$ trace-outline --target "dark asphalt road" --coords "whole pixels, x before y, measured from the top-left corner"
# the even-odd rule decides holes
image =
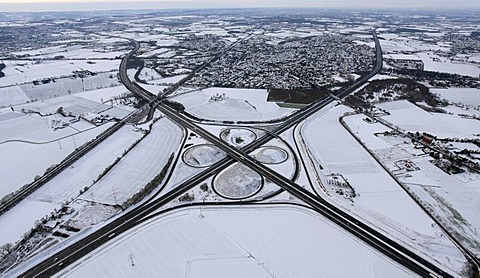
[[[260,138],[242,150],[238,150],[230,146],[215,136],[195,125],[172,109],[161,103],[158,108],[175,122],[198,133],[227,152],[232,157],[223,159],[198,175],[191,178],[180,186],[167,193],[158,200],[140,206],[127,212],[96,232],[75,243],[51,256],[23,274],[22,277],[47,277],[59,271],[64,267],[92,251],[117,235],[130,229],[138,224],[148,215],[173,200],[177,198],[202,181],[207,177],[226,167],[232,162],[232,158],[245,164],[274,182],[298,198],[303,200],[317,211],[360,239],[415,272],[427,276],[432,272],[441,277],[451,277],[441,270],[418,257],[379,233],[323,200],[320,200],[313,194],[254,160],[254,159],[245,154],[273,139],[271,135],[266,135]],[[293,115],[283,124],[273,132],[279,134],[313,114],[333,101],[332,97],[328,97],[313,103]],[[150,102],[156,101],[156,97],[136,84],[132,84],[126,75],[126,62],[139,48],[139,43],[135,41],[135,47],[122,61],[120,68],[120,75],[126,87],[138,96]],[[375,39],[377,44],[375,69],[369,74],[359,79],[353,86],[338,93],[337,96],[344,97],[361,86],[381,69],[382,61],[382,54],[375,34]]]

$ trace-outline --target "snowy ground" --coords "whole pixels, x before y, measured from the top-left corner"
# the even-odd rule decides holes
[[[197,91],[190,94],[182,95],[173,98],[173,100],[180,102],[186,107],[186,111],[201,119],[207,119],[219,121],[266,121],[280,118],[294,112],[294,109],[280,107],[275,103],[267,102],[267,90],[234,89],[222,88],[210,88],[203,90]],[[222,95],[224,92],[226,99],[218,101],[211,100],[211,96]]]
[[[89,91],[88,91],[76,94],[75,96],[83,98],[89,100],[101,103],[105,102],[108,100],[112,99],[113,97],[117,97],[129,91],[123,86],[117,86],[113,87]]]
[[[45,202],[41,202],[28,200],[24,200],[0,216],[0,227],[2,227],[0,235],[0,246],[9,243],[13,244],[22,238],[23,234],[27,232],[34,227],[35,222],[45,216],[48,216],[55,208],[60,209],[61,205]]]
[[[390,115],[382,117],[387,121],[407,131],[415,132],[417,131],[421,132],[422,131],[435,135],[441,138],[446,137],[458,137],[462,138],[470,136],[475,130],[480,130],[480,122],[471,120],[467,121],[457,121],[456,124],[448,123],[443,117],[449,115],[429,113],[423,110],[411,103],[405,100],[400,101],[390,102],[375,105],[390,112]]]
[[[417,55],[424,63],[424,70],[429,71],[433,71],[449,73],[454,74],[464,75],[474,77],[478,77],[480,74],[480,67],[475,65],[453,62],[448,59],[442,57],[430,52],[424,53],[418,53]]]
[[[0,88],[0,107],[4,107],[25,103],[30,100],[28,98],[19,86],[14,86],[12,87],[6,87]]]
[[[112,125],[112,122],[93,129],[54,141],[49,143],[41,144],[37,144],[21,142],[13,142],[0,144],[0,151],[1,155],[0,164],[0,175],[2,179],[0,182],[0,195],[3,196],[20,188],[20,187],[33,181],[36,175],[42,175],[46,169],[55,164],[59,163],[69,154],[74,151],[76,147],[81,145],[93,139],[102,132]],[[22,169],[21,174],[17,169]]]
[[[179,148],[183,134],[182,130],[172,122],[166,118],[162,118],[154,124],[151,132],[110,171],[91,188],[80,197],[83,199],[108,204],[121,204],[141,189],[157,175],[158,175],[171,155]]]
[[[97,60],[93,61],[81,60],[56,60],[39,62],[25,61],[24,60],[18,61],[11,60],[9,61],[4,61],[6,67],[3,71],[6,75],[0,79],[0,86],[5,86],[30,82],[47,78],[56,78],[64,76],[72,76],[74,71],[87,70],[93,72],[106,72],[118,70],[120,62],[120,60]]]
[[[249,197],[253,195],[259,191],[263,185],[263,178],[256,172],[252,170],[243,164],[239,163],[236,163],[231,166],[220,172],[214,179],[213,186],[218,193],[220,195],[227,198],[236,199],[244,199]]]
[[[256,140],[257,136],[254,132],[248,129],[240,128],[228,128],[230,129],[225,129],[220,135],[220,136],[224,141],[233,146],[237,148],[241,148],[251,143]]]
[[[128,149],[134,143],[141,138],[142,134],[134,131],[132,126],[125,126],[111,136],[73,164],[68,169],[67,168],[29,196],[29,199],[36,200],[40,200],[48,202],[59,203],[67,201],[78,196],[80,190],[83,190],[86,186],[91,187],[94,180],[96,180],[101,173]]]
[[[386,166],[392,170],[411,192],[415,194],[423,203],[440,221],[451,232],[467,247],[475,253],[480,255],[480,222],[478,216],[480,212],[480,203],[477,197],[480,192],[480,174],[464,173],[452,175],[446,173],[431,163],[433,159],[429,156],[424,154],[421,150],[415,149],[408,139],[402,137],[396,138],[384,136],[374,136],[373,134],[390,130],[380,123],[368,124],[363,121],[363,115],[345,117],[347,123],[365,143],[368,148],[374,151]],[[397,119],[403,119],[409,115],[413,117],[423,115],[421,119],[416,121],[416,128],[420,132],[431,130],[438,118],[443,122],[443,130],[454,130],[458,132],[450,135],[455,138],[472,138],[472,134],[480,129],[480,124],[475,120],[459,118],[458,116],[442,114],[431,114],[407,103],[399,102],[381,106],[391,112],[391,116],[382,117],[402,128],[407,128]],[[412,171],[403,172],[395,163],[400,160],[406,160],[413,163],[417,168]],[[409,106],[406,111],[397,111],[396,109],[405,105]],[[456,144],[452,144],[464,149],[464,144]],[[476,146],[468,146],[472,149],[476,149]],[[442,125],[438,125],[440,130]]]
[[[452,102],[461,103],[478,108],[480,105],[480,89],[470,88],[450,88],[446,89],[430,89],[432,93],[438,94],[442,98],[447,99]]]
[[[282,163],[286,161],[288,157],[288,153],[284,150],[280,148],[276,147],[268,146],[270,147],[264,147],[260,148],[258,152],[254,157],[256,160],[262,163],[267,164],[278,164]]]
[[[183,161],[188,165],[194,167],[198,167],[200,168],[207,167],[217,162],[222,159],[226,156],[225,152],[224,152],[214,145],[206,144],[197,145],[192,147],[185,151],[182,157]]]
[[[351,202],[330,192],[328,195],[319,188],[319,192],[327,196],[331,196],[331,201],[340,205],[354,215],[375,226],[379,229],[423,256],[430,258],[458,273],[462,268],[466,260],[463,256],[434,223],[421,209],[388,174],[348,132],[339,122],[339,117],[352,110],[343,106],[333,107],[324,115],[315,116],[308,120],[302,130],[306,143],[318,164],[322,166],[324,170],[316,169],[321,173],[323,185],[327,184],[325,176],[335,172],[344,176],[355,190],[358,196]],[[357,133],[357,126],[351,126],[352,131]]]
[[[360,242],[353,239],[343,231],[315,213],[302,208],[287,206],[265,206],[261,208],[255,207],[202,208],[203,218],[199,218],[199,209],[184,209],[155,219],[114,240],[93,254],[86,257],[80,262],[59,273],[56,277],[84,277],[88,276],[123,277],[150,277],[154,276],[169,277],[340,277],[351,277],[354,272],[356,277],[414,277],[414,275]],[[331,267],[342,262],[341,267]]]

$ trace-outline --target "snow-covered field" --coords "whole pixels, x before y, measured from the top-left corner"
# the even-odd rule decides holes
[[[257,138],[256,134],[252,131],[248,129],[240,128],[228,128],[230,129],[225,129],[220,135],[220,136],[224,141],[233,146],[237,148],[241,148],[253,142]]]
[[[404,244],[417,252],[458,273],[465,263],[465,259],[452,243],[441,231],[430,218],[403,190],[396,182],[352,136],[339,122],[339,117],[352,110],[344,106],[331,107],[325,115],[315,116],[308,120],[302,130],[307,145],[319,165],[324,168],[320,171],[323,176],[333,173],[338,173],[344,176],[355,190],[357,194],[353,203],[346,200],[342,197],[331,194],[331,201],[337,203],[354,215],[361,218],[382,230],[392,238]],[[351,130],[357,133],[357,127],[352,125]],[[324,185],[328,183],[323,178]]]
[[[31,101],[41,100],[78,93],[86,91],[116,86],[120,85],[116,77],[116,73],[99,73],[99,74],[81,79],[82,78],[62,78],[48,84],[34,85],[30,83],[19,85],[20,88]]]
[[[84,92],[76,94],[75,96],[83,98],[89,100],[101,103],[103,103],[113,98],[113,97],[117,97],[123,94],[128,92],[128,90],[123,86],[115,86],[113,87],[107,88],[89,91]]]
[[[464,132],[477,128],[480,130],[480,122],[471,120],[467,121],[456,121],[456,123],[449,123],[442,117],[447,115],[430,113],[425,111],[411,103],[403,99],[402,101],[388,102],[375,105],[390,112],[390,115],[382,117],[385,120],[407,131],[414,132],[427,132],[435,135],[441,138],[446,137],[458,137],[462,138],[470,136],[471,132]]]
[[[125,106],[113,106],[109,103],[107,104],[103,104],[86,98],[78,97],[75,95],[70,95],[66,96],[58,97],[44,101],[39,101],[26,104],[15,107],[16,111],[23,109],[27,110],[31,110],[45,114],[51,114],[56,113],[61,106],[65,111],[73,113],[76,116],[92,114],[98,114],[98,115],[111,113],[122,118],[126,116],[135,109],[134,108]],[[2,111],[9,111],[7,109]]]
[[[84,277],[91,276],[116,277],[229,277],[233,278],[250,277],[415,277],[412,273],[381,255],[364,244],[352,238],[342,230],[320,216],[303,208],[288,206],[251,206],[253,207],[202,208],[204,218],[200,218],[198,208],[184,209],[154,219],[117,238],[93,254],[83,258],[79,264],[75,264],[55,276],[57,277]]]
[[[132,126],[125,126],[112,135],[92,150],[69,167],[56,176],[40,188],[30,195],[29,199],[50,202],[59,203],[67,201],[78,196],[80,190],[83,190],[86,186],[91,187],[94,180],[110,165],[114,162],[117,157],[121,157],[124,151],[128,149],[135,141],[140,139],[142,134],[134,131]]]
[[[425,71],[432,71],[462,75],[474,77],[478,77],[480,73],[480,66],[471,63],[454,61],[444,56],[451,56],[451,42],[428,42],[418,37],[411,36],[407,37],[406,35],[402,34],[386,33],[380,32],[380,37],[386,39],[381,41],[382,49],[386,56],[396,59],[400,59],[423,60]],[[430,36],[434,34],[440,36],[444,33],[427,33]],[[474,61],[475,57],[471,60]]]
[[[45,202],[40,202],[28,200],[25,199],[9,210],[0,216],[0,227],[2,227],[0,235],[0,246],[1,246],[7,243],[14,243],[22,238],[23,234],[27,232],[34,227],[36,221],[45,216],[48,216],[55,209],[60,209],[61,205]]]
[[[43,174],[47,168],[62,161],[67,155],[74,151],[76,147],[81,145],[93,139],[113,124],[109,123],[93,129],[54,141],[50,143],[41,144],[37,144],[18,142],[13,142],[0,144],[0,151],[1,155],[0,164],[0,176],[2,177],[0,183],[0,195],[3,196],[20,188],[20,187],[33,181],[35,176]]]
[[[199,168],[207,167],[213,164],[222,159],[226,156],[225,152],[224,152],[215,145],[205,144],[200,144],[202,145],[197,145],[190,148],[185,151],[182,158],[185,163],[190,166],[195,167],[201,167]]]
[[[375,137],[374,133],[381,133],[390,129],[379,123],[368,124],[363,121],[364,115],[346,116],[345,121],[370,150],[374,151],[379,158],[405,185],[409,191],[416,195],[426,208],[430,210],[450,232],[453,232],[458,239],[475,253],[480,255],[480,223],[478,215],[480,214],[480,203],[477,197],[480,193],[480,174],[464,173],[452,175],[446,173],[430,162],[434,159],[420,150],[414,148],[409,139],[401,137],[395,138],[388,136]],[[431,114],[438,118],[445,122],[444,128],[455,128],[459,133],[452,137],[462,138],[472,136],[473,132],[480,130],[480,124],[475,120],[460,118],[456,116],[443,114]],[[400,160],[406,160],[409,164],[413,164],[415,169],[403,173],[395,163]],[[398,118],[426,113],[418,107],[412,106],[404,116],[397,115]],[[427,130],[434,124],[427,121],[419,120],[417,122],[419,131]],[[395,115],[395,103],[383,107],[392,107],[391,113]],[[421,110],[417,113],[413,110]],[[475,149],[474,145],[469,147]]]
[[[437,94],[442,98],[446,99],[452,102],[461,103],[475,107],[480,106],[480,89],[470,88],[450,88],[446,89],[430,89],[431,92]]]
[[[77,133],[78,131],[74,129],[75,125],[70,126],[66,128],[54,130],[52,127],[52,120],[62,120],[68,122],[69,118],[65,118],[60,115],[42,117],[37,114],[27,114],[12,112],[9,109],[2,111],[7,113],[1,115],[9,116],[9,119],[0,121],[0,144],[6,141],[19,140],[32,141],[30,142],[39,143],[54,140]],[[90,124],[90,128],[95,126]]]
[[[19,86],[14,86],[12,87],[6,87],[0,88],[0,107],[3,107],[25,103],[30,100],[28,98]]]
[[[157,175],[158,175],[173,152],[179,148],[183,134],[182,130],[172,122],[166,118],[162,118],[154,124],[151,132],[133,149],[110,171],[91,188],[84,193],[81,198],[87,200],[108,204],[121,204],[141,189]]]
[[[0,86],[5,86],[25,83],[46,78],[56,78],[64,76],[72,76],[74,71],[87,70],[93,72],[106,72],[118,70],[120,62],[120,60],[97,60],[93,61],[81,60],[65,60],[36,62],[21,60],[23,61],[4,61],[6,67],[3,71],[6,75],[0,79]]]
[[[443,58],[435,54],[427,52],[428,53],[419,53],[415,54],[424,62],[424,69],[427,71],[432,71],[463,75],[474,77],[478,77],[480,74],[480,67],[475,65],[453,62],[448,59]]]
[[[261,90],[218,88],[211,88],[187,94],[178,96],[172,99],[185,105],[188,112],[199,118],[220,121],[266,121],[280,118],[294,112],[294,109],[279,107],[276,103],[266,102],[268,94],[266,90]],[[211,97],[217,95],[222,95],[224,92],[226,99],[219,101],[212,101]]]

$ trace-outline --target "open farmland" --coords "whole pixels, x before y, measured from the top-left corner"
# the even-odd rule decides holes
[[[14,86],[10,87],[4,87],[0,88],[0,107],[4,107],[9,106],[16,105],[28,102],[29,100],[28,98],[22,90],[17,86]]]
[[[79,146],[93,139],[113,124],[106,124],[99,127],[51,142],[39,144],[23,142],[12,142],[0,144],[0,152],[2,156],[0,160],[0,174],[2,178],[0,182],[0,196],[16,191],[23,185],[33,182],[36,175],[41,176],[51,166],[59,163]],[[20,174],[18,169],[23,169]]]
[[[378,107],[389,111],[390,114],[381,118],[407,131],[414,132],[427,132],[441,138],[446,137],[467,137],[472,136],[472,132],[471,128],[475,126],[480,126],[476,121],[456,121],[455,124],[448,123],[442,118],[444,114],[436,114],[427,112],[407,101],[398,101],[394,102],[378,104]]]
[[[23,200],[13,208],[0,216],[0,226],[4,228],[0,236],[0,246],[8,243],[13,244],[21,239],[23,235],[34,227],[36,222],[43,217],[48,216],[55,209],[59,209],[61,206],[57,204],[27,200]]]
[[[119,66],[120,60],[97,60],[93,61],[81,60],[63,60],[37,61],[35,62],[23,60],[19,61],[10,60],[5,62],[6,68],[3,70],[6,76],[0,79],[0,86],[18,85],[26,83],[30,83],[34,81],[53,78],[69,77],[74,75],[76,71],[80,72],[87,71],[94,73],[117,71]]]
[[[135,193],[139,191],[157,175],[158,175],[165,165],[173,152],[179,148],[183,135],[183,131],[168,119],[162,118],[153,125],[151,132],[110,171],[91,188],[84,193],[81,198],[87,200],[108,204],[122,204]]]
[[[452,243],[433,222],[425,212],[405,193],[401,187],[363,148],[339,122],[339,117],[352,110],[344,106],[332,107],[325,115],[319,115],[307,121],[302,131],[307,146],[317,162],[324,170],[315,169],[325,175],[338,173],[345,177],[354,189],[357,196],[351,202],[334,192],[330,192],[332,200],[351,213],[369,222],[387,232],[392,238],[405,244],[425,256],[432,253],[437,254],[434,259],[441,263],[457,270],[462,267],[462,256]],[[415,238],[415,246],[411,246],[410,238]],[[322,180],[323,185],[327,186],[327,180]],[[317,189],[322,194],[326,194],[321,189]]]
[[[367,123],[363,121],[364,115],[347,116],[345,120],[352,130],[357,130],[356,134],[365,144],[371,150],[375,153],[380,160],[403,184],[439,221],[474,253],[479,254],[480,239],[478,235],[480,204],[477,197],[479,193],[480,178],[479,174],[468,171],[452,174],[444,171],[433,163],[438,160],[431,156],[428,149],[423,150],[412,144],[410,139],[400,136],[375,136],[391,129],[379,123]],[[389,111],[390,115],[381,117],[391,123],[409,131],[427,132],[442,136],[448,135],[454,138],[475,138],[473,133],[480,130],[480,125],[475,119],[467,119],[452,115],[432,113],[428,113],[417,107],[407,102],[401,101],[379,105]],[[460,150],[466,148],[475,150],[479,149],[476,145],[458,142],[451,142],[448,148]],[[403,120],[410,117],[422,118],[416,122],[414,127]],[[409,167],[402,166],[405,161]]]
[[[129,148],[133,144],[142,137],[142,134],[133,130],[132,126],[124,126],[96,147],[93,151],[88,153],[59,174],[32,194],[29,199],[58,203],[65,202],[78,196],[80,191],[87,187],[96,186],[91,182],[97,179],[100,174]]]
[[[293,113],[294,109],[280,107],[275,103],[271,102],[267,102],[267,94],[266,90],[258,90],[219,88],[211,88],[209,89],[175,97],[174,100],[180,102],[186,107],[186,111],[198,118],[202,119],[218,121],[266,121],[278,119]]]
[[[0,4],[0,223],[0,277],[230,277],[235,278],[260,277],[418,277],[477,278],[480,268],[480,208],[478,199],[480,184],[480,39],[478,11],[418,10],[420,3],[408,4],[408,10],[373,10],[375,5],[389,6],[393,3],[351,3],[347,9],[204,9],[194,0],[188,10],[167,8],[174,2],[118,2],[113,5],[73,0],[68,3],[32,4]],[[4,10],[8,6],[49,8],[82,6],[91,10],[84,12],[47,12],[17,13]],[[234,5],[271,5],[267,3],[239,0]],[[98,4],[113,11],[93,11]],[[304,0],[313,5],[326,5],[320,1]],[[349,9],[369,4],[372,9]],[[166,10],[151,10],[157,4]],[[333,3],[344,6],[347,0]],[[122,10],[133,5],[136,10]]]
[[[235,278],[258,277],[348,277],[353,273],[360,277],[380,276],[397,277],[416,277],[414,275],[360,242],[355,240],[322,217],[306,209],[289,206],[276,207],[262,206],[243,207],[202,208],[203,219],[198,217],[200,213],[196,208],[180,210],[157,218],[136,228],[129,234],[119,237],[96,253],[82,259],[82,264],[60,273],[57,277],[82,277],[96,275],[115,277],[141,277],[156,276],[173,277],[230,277]],[[350,262],[340,267],[331,267],[340,261]],[[319,257],[323,263],[319,264]]]

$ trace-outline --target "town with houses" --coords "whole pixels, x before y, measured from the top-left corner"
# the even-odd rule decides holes
[[[478,11],[281,9],[260,9],[152,10],[30,13],[0,12],[0,228],[0,277],[480,277],[480,20]]]

